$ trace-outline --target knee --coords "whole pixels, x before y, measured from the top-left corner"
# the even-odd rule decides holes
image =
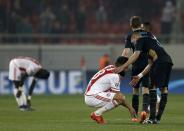
[[[149,89],[144,87],[143,90],[143,94],[149,94]]]
[[[125,96],[121,93],[116,93],[116,94],[113,99],[116,100],[118,104],[120,104],[125,100]]]
[[[17,88],[18,90],[18,88],[23,86],[24,82],[22,81],[14,81],[15,88]]]
[[[163,87],[165,88],[160,89],[161,94],[167,94],[168,92],[168,87]]]

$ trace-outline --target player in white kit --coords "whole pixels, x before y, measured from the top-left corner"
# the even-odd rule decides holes
[[[14,94],[20,110],[23,111],[30,109],[31,105],[31,96],[37,79],[48,79],[48,78],[50,74],[45,68],[44,70],[40,63],[36,60],[32,58],[28,57],[18,57],[13,59],[12,59],[9,64],[9,80],[11,80],[14,84],[15,88],[14,89]],[[34,77],[33,78],[33,80],[29,89],[28,96],[27,98],[22,88],[25,80],[25,79],[30,76]]]
[[[110,65],[101,70],[94,75],[91,79],[87,87],[85,94],[85,103],[89,106],[98,108],[96,111],[91,113],[91,119],[95,120],[96,122],[100,124],[104,124],[106,123],[103,118],[102,115],[103,113],[115,108],[116,107],[120,105],[122,105],[127,108],[130,112],[131,113],[131,117],[136,119],[136,114],[134,109],[125,101],[125,97],[120,91],[120,77],[122,77],[124,76],[124,72],[122,72],[119,74],[114,73],[114,71],[115,67],[117,67],[125,63],[128,59],[128,58],[122,56],[118,57],[118,58],[115,63],[115,66],[114,65]]]

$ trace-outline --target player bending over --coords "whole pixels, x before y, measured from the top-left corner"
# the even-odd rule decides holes
[[[119,74],[114,73],[114,70],[115,68],[120,66],[125,63],[128,59],[128,58],[121,56],[122,57],[118,57],[117,61],[115,63],[115,67],[114,65],[110,65],[101,70],[94,75],[91,79],[87,87],[85,94],[85,103],[89,106],[98,108],[96,111],[91,113],[91,119],[95,120],[96,122],[100,124],[104,124],[106,123],[103,118],[102,116],[103,114],[104,113],[115,108],[120,105],[124,106],[124,107],[128,108],[129,111],[131,115],[131,117],[136,119],[136,113],[134,109],[126,102],[124,94],[123,95],[120,91],[120,78],[123,77],[124,77],[124,71],[119,73]]]
[[[31,96],[37,79],[48,79],[48,78],[50,74],[47,70],[43,69],[40,63],[36,60],[32,58],[28,57],[18,57],[11,60],[9,66],[9,78],[13,83],[15,87],[14,90],[14,94],[20,110],[23,111],[25,111],[31,109]],[[28,76],[32,76],[33,78],[33,80],[29,89],[28,96],[26,100],[26,96],[23,90],[23,85],[25,80]]]
[[[135,76],[131,82],[131,83],[134,87],[144,75],[145,76],[148,72],[150,72],[151,84],[149,91],[150,99],[150,114],[149,119],[147,119],[142,123],[145,124],[158,124],[160,121],[163,113],[165,109],[167,103],[168,91],[168,85],[171,72],[173,64],[172,60],[170,56],[161,45],[160,43],[152,33],[144,31],[140,31],[142,32],[134,32],[131,38],[131,40],[134,44],[135,48],[134,54],[133,55],[129,57],[128,61],[124,64],[116,69],[115,72],[121,72],[126,69],[129,65],[133,63],[139,58],[141,53],[146,53],[149,55],[149,59],[148,64],[143,71],[136,76]],[[156,114],[157,91],[157,87],[158,88],[159,88],[161,93],[161,99],[160,101],[158,113]],[[132,19],[133,20],[139,21],[139,27],[141,27],[141,21],[139,16],[133,16]]]

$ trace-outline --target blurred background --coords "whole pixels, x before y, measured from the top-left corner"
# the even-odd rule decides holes
[[[43,65],[43,66],[51,71],[51,76],[48,81],[39,81],[39,82],[35,91],[36,94],[82,94],[91,76],[99,69],[105,65],[113,63],[118,55],[119,56],[124,48],[124,38],[130,30],[129,23],[130,16],[137,15],[142,17],[143,21],[152,23],[152,32],[160,40],[162,44],[172,57],[174,62],[174,68],[170,83],[170,89],[172,93],[184,93],[184,62],[183,58],[184,42],[184,8],[184,0],[124,0],[0,0],[0,94],[12,94],[12,85],[8,80],[8,71],[9,61],[16,56],[29,56],[39,60]],[[129,88],[129,75],[124,79],[121,86],[123,92],[130,93],[132,88]],[[29,84],[29,80],[28,80],[25,88],[27,88]]]

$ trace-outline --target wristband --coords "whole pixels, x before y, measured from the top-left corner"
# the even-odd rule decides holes
[[[29,95],[27,99],[30,100],[31,100],[31,96]]]
[[[18,91],[23,91],[23,89],[24,88],[20,87],[19,86]]]
[[[142,78],[143,76],[142,72],[141,74],[140,72],[138,75],[139,78]]]

